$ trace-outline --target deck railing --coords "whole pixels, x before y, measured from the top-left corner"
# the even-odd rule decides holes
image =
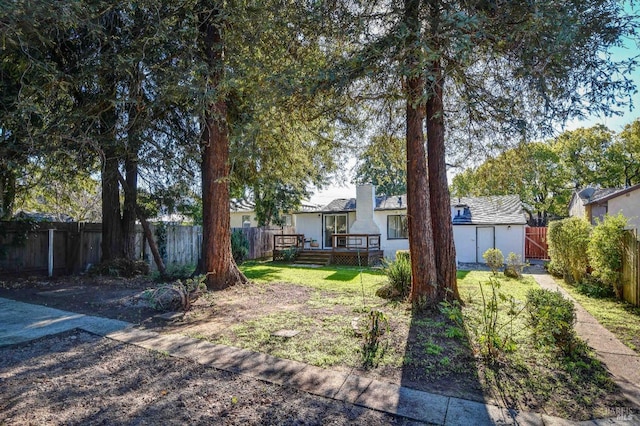
[[[284,250],[290,248],[303,249],[304,245],[304,234],[282,234],[278,235],[274,235],[274,250]]]
[[[363,251],[380,250],[380,244],[381,234],[332,234],[332,243],[333,251],[340,251],[344,250],[353,251]]]

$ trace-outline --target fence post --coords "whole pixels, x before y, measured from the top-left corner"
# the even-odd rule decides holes
[[[48,276],[51,277],[53,276],[54,262],[54,229],[48,229]]]

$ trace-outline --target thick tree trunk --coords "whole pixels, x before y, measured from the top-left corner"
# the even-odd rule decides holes
[[[118,160],[114,148],[105,148],[104,153],[101,178],[102,184],[102,262],[110,261],[124,256],[123,248],[121,215],[120,204],[120,195],[118,177],[119,173],[118,166]]]
[[[440,293],[438,298],[445,298],[451,300],[460,300],[457,286],[456,267],[456,256],[453,235],[450,200],[446,170],[445,133],[442,93],[443,85],[442,73],[439,62],[433,62],[430,74],[436,77],[426,103],[427,133],[428,172],[429,173],[431,218],[435,244],[435,255],[437,267],[437,276]]]
[[[124,202],[122,216],[123,252],[126,259],[136,260],[135,243],[136,231],[135,231],[137,196],[137,189],[138,169],[137,160],[130,158],[132,154],[129,155],[125,161],[125,180],[124,185],[126,185],[124,192]]]
[[[410,299],[414,307],[421,308],[437,301],[438,293],[432,224],[431,220],[429,192],[430,188],[427,168],[424,135],[423,131],[424,109],[423,95],[424,91],[424,79],[418,63],[419,53],[419,46],[420,22],[418,18],[419,0],[405,0],[405,21],[412,36],[408,38],[409,51],[406,62],[409,76],[406,81],[406,133],[407,155],[407,199],[410,253],[412,269],[412,282]]]
[[[202,263],[203,271],[206,275],[206,284],[209,289],[222,289],[248,280],[237,268],[231,252],[229,186],[229,142],[226,101],[218,94],[218,99],[211,104],[205,114],[203,122],[202,145],[203,150],[201,167],[202,181],[203,219]],[[200,27],[202,53],[210,71],[209,85],[214,91],[219,88],[223,73],[223,42],[220,31],[222,11],[215,7],[203,7],[202,21]]]
[[[14,172],[7,167],[1,164],[0,169],[0,220],[10,220],[13,214],[13,206],[15,201],[16,187],[16,177]]]

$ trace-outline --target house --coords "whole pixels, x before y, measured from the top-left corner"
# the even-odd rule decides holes
[[[373,185],[361,185],[356,188],[356,198],[337,198],[325,206],[314,210],[295,212],[296,232],[303,235],[306,241],[316,240],[319,244],[319,249],[332,250],[335,244],[349,245],[348,239],[365,242],[367,247],[375,247],[382,251],[385,257],[394,259],[396,250],[405,250],[409,248],[407,214],[407,195],[376,197]],[[512,252],[524,257],[525,232],[526,220],[519,197],[515,195],[465,198],[454,198],[451,203],[453,229],[458,262],[484,262],[482,255],[488,248],[499,248],[505,255]],[[349,237],[336,238],[336,234],[348,234]],[[376,237],[364,239],[364,235]]]
[[[596,224],[596,220],[602,220],[606,214],[613,215],[620,213],[628,219],[630,228],[638,229],[640,225],[640,183],[626,188],[596,188],[590,187],[575,191],[569,203],[569,216],[583,217],[592,224]]]
[[[244,199],[235,199],[230,201],[230,224],[231,228],[253,227],[257,227],[258,224],[255,212],[255,203],[252,201]],[[288,213],[281,216],[281,226],[295,226],[295,218],[293,214]],[[306,202],[302,202],[301,207],[301,211],[312,209],[316,209],[320,206]]]

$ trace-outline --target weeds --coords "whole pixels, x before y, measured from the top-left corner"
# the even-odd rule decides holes
[[[367,327],[363,334],[364,340],[362,353],[363,355],[363,364],[367,367],[375,367],[379,361],[384,355],[386,348],[386,344],[381,346],[383,335],[389,331],[389,321],[386,315],[382,311],[374,310],[369,311]]]

